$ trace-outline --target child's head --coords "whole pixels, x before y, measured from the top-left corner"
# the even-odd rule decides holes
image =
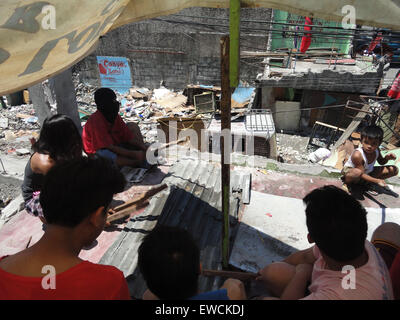
[[[365,151],[373,152],[374,151],[378,148],[381,143],[383,139],[384,133],[381,127],[374,125],[364,127],[361,131],[361,143],[363,144],[363,148],[366,149]]]
[[[187,299],[197,294],[198,282],[198,277],[200,273],[200,252],[194,240],[188,231],[176,227],[158,226],[145,236],[138,252],[138,265],[150,291],[160,299]]]
[[[336,261],[340,262],[344,262],[352,260],[360,256],[363,252],[368,229],[366,216],[367,212],[357,200],[343,190],[333,186],[324,186],[324,187],[316,189],[309,193],[303,200],[306,205],[306,222],[310,238],[314,241],[323,254]]]
[[[81,158],[61,163],[51,168],[45,177],[42,189],[40,195],[40,203],[42,207],[44,216],[48,224],[68,228],[74,228],[92,218],[95,214],[96,225],[84,235],[89,243],[95,240],[102,230],[106,221],[107,214],[106,210],[112,199],[114,194],[124,191],[125,179],[118,169],[111,164],[108,160],[101,158],[93,158],[81,157]]]
[[[115,119],[118,114],[120,108],[120,104],[117,99],[115,92],[111,89],[107,88],[100,88],[94,92],[94,97],[97,108],[110,123],[113,123]]]
[[[56,162],[65,161],[80,157],[82,156],[82,140],[79,132],[73,121],[68,116],[60,114],[56,114],[48,118],[46,118],[41,129],[39,139],[32,147],[33,151],[38,153],[47,154]]]

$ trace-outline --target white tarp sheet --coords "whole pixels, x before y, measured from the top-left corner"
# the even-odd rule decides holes
[[[95,47],[99,37],[112,29],[128,23],[174,13],[188,7],[206,7],[225,8],[229,7],[229,0],[81,0],[49,0],[45,1],[23,0],[0,0],[0,95],[26,88],[40,81],[48,78],[68,68],[89,54]],[[244,0],[241,7],[264,7],[284,10],[294,13],[307,16],[311,15],[328,20],[342,21],[347,13],[342,13],[342,8],[347,5],[352,5],[356,10],[356,23],[373,26],[386,27],[400,30],[400,0],[280,0],[276,1],[264,0]]]

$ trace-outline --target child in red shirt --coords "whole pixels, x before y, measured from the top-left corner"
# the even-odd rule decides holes
[[[55,165],[46,175],[40,195],[40,202],[47,225],[44,235],[36,244],[14,255],[2,257],[0,261],[0,299],[66,299],[70,300],[81,299],[130,299],[127,283],[121,271],[114,267],[95,264],[81,260],[78,256],[82,248],[93,243],[102,231],[106,223],[107,209],[115,193],[123,191],[125,184],[124,178],[120,172],[106,160],[101,158],[91,159],[83,157],[75,160]]]

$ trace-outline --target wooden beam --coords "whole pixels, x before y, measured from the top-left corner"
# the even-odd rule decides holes
[[[168,187],[166,183],[161,185],[153,188],[143,193],[138,197],[128,201],[123,204],[108,210],[109,215],[107,218],[107,222],[111,222],[123,218],[128,215],[132,212],[145,206],[149,203],[146,200]]]
[[[229,71],[230,87],[235,88],[238,86],[239,80],[240,43],[240,0],[230,0],[230,14],[229,18],[230,26],[230,33],[229,56],[229,67],[230,67]]]
[[[231,91],[229,77],[229,36],[225,36],[221,38],[221,86],[222,90],[221,101],[221,136],[220,140],[221,154],[221,166],[222,206],[223,221],[222,226],[222,260],[223,268],[228,269],[229,247],[229,211],[230,189],[230,151],[228,158],[225,157],[225,144],[227,150],[230,150],[231,146],[229,142],[225,140],[223,132],[231,129]]]
[[[367,104],[365,104],[359,111],[357,115],[356,116],[339,139],[335,144],[333,148],[333,150],[335,150],[347,140],[353,132],[358,126],[361,120],[366,116],[366,112],[371,107]],[[345,108],[347,108],[349,104],[349,101],[347,101]]]

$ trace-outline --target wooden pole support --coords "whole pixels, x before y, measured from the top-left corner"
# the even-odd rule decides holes
[[[220,142],[221,152],[221,165],[222,207],[223,220],[222,227],[222,263],[224,269],[228,268],[229,248],[229,211],[230,189],[230,167],[231,133],[230,134],[231,127],[231,92],[229,76],[229,36],[225,36],[221,38],[221,87],[222,91],[221,102],[221,138]]]

